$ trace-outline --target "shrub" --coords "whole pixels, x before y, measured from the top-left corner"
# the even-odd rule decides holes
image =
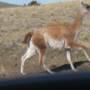
[[[39,3],[35,0],[33,2],[32,0],[29,4],[28,2],[28,6],[39,5],[41,4]]]

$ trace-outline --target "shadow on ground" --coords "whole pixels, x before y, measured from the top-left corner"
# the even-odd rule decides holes
[[[63,65],[59,67],[54,68],[53,66],[51,67],[55,69],[52,69],[52,71],[57,72],[66,71],[67,70],[71,70],[70,65],[68,64],[64,64],[66,65]],[[74,64],[75,68],[76,68],[86,63],[90,63],[87,61],[78,61],[80,62],[75,62]]]

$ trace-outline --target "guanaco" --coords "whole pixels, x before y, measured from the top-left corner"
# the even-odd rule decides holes
[[[71,23],[65,26],[66,25],[61,25],[57,24],[53,25],[50,25],[46,27],[40,28],[36,31],[35,32],[31,32],[27,33],[25,37],[23,42],[26,43],[28,43],[28,47],[26,53],[22,56],[21,61],[21,74],[25,75],[25,73],[23,69],[24,69],[24,64],[27,59],[30,58],[38,53],[39,55],[39,62],[48,73],[52,74],[55,73],[48,68],[47,67],[45,63],[45,53],[47,49],[47,48],[52,47],[50,48],[62,50],[62,48],[63,48],[67,49],[65,50],[66,54],[66,57],[69,63],[71,68],[73,71],[77,71],[77,70],[74,66],[71,60],[71,54],[70,50],[76,48],[74,49],[82,50],[86,57],[89,62],[90,60],[90,58],[87,53],[86,50],[87,47],[83,45],[76,43],[76,41],[74,41],[74,38],[77,31],[81,24],[82,20],[82,19],[86,14],[87,16],[88,11],[90,11],[90,9],[87,8],[86,4],[82,3],[81,2],[82,8],[79,12],[78,11],[75,19],[72,23]]]

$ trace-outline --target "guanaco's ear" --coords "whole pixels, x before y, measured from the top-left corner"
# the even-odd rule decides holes
[[[81,2],[81,5],[86,7],[86,4],[83,2]]]
[[[90,10],[90,5],[83,2],[81,2],[81,5],[88,10]]]

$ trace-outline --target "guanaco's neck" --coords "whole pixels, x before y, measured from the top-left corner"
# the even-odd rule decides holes
[[[72,24],[71,25],[72,29],[76,31],[82,24],[84,15],[80,13],[77,13],[76,17]]]

